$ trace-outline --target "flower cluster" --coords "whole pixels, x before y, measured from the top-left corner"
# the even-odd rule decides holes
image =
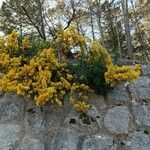
[[[84,102],[77,102],[74,106],[77,111],[79,111],[83,112],[87,110],[88,108],[89,110],[89,104],[88,104]]]
[[[63,52],[67,52],[71,50],[71,48],[78,46],[79,46],[81,52],[82,50],[83,52],[83,48],[84,42],[85,44],[88,40],[88,38],[83,36],[82,36],[77,32],[75,27],[68,27],[70,28],[65,29],[67,30],[61,29],[60,28],[56,34],[57,37],[56,42]]]
[[[107,72],[105,74],[105,78],[106,82],[112,86],[115,86],[117,83],[125,81],[129,81],[130,82],[137,78],[140,74],[140,72],[141,68],[139,64],[136,64],[134,68],[133,67],[125,66],[120,66],[122,67],[115,65],[110,65],[108,68]]]
[[[30,49],[31,47],[29,40],[27,37],[24,37],[22,40],[22,47],[23,51],[25,49]]]
[[[10,33],[6,39],[5,39],[1,37],[0,38],[0,69],[3,74],[6,71],[10,70],[11,68],[15,68],[19,66],[21,63],[21,56],[17,57],[15,57],[16,52],[19,50],[18,39],[17,41],[18,33],[14,30],[11,35]]]
[[[19,49],[18,40],[17,41],[18,36],[18,32],[15,30],[13,30],[11,34],[9,34],[6,40],[7,45],[6,46],[7,49],[10,54],[13,54],[15,52]]]
[[[102,59],[106,65],[107,66],[114,64],[113,63],[111,56],[107,51],[106,48],[104,48],[101,44],[97,42],[92,42],[94,43],[91,43],[92,54],[91,55],[89,58],[90,62],[92,60]]]

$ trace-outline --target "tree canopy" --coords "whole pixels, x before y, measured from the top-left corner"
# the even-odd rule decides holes
[[[21,36],[25,35],[29,35],[31,37],[38,37],[45,41],[50,40],[54,40],[56,37],[56,33],[59,28],[67,29],[70,26],[75,26],[79,33],[86,36],[90,37],[94,40],[99,41],[104,47],[108,48],[115,60],[116,59],[127,58],[149,60],[149,43],[150,39],[149,35],[149,15],[148,11],[150,6],[149,1],[139,0],[140,1],[132,0],[91,0],[54,0],[7,0],[3,2],[0,12],[0,30],[7,34],[11,32],[15,28],[20,32]]]

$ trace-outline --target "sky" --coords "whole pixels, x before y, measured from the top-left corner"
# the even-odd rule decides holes
[[[0,0],[0,7],[1,7],[4,0]],[[4,35],[3,32],[0,31],[0,36],[3,36]]]
[[[0,0],[0,8],[2,4],[4,0]],[[0,31],[0,36],[3,36],[3,32]]]
[[[56,3],[56,1],[54,0],[47,0],[50,2],[50,6],[51,8],[55,7]],[[0,0],[0,8],[3,2],[4,1],[6,0]],[[0,31],[0,36],[3,36],[4,35],[3,32]]]
[[[2,4],[4,0],[0,0],[0,8]]]

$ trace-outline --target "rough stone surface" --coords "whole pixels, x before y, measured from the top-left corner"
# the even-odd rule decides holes
[[[129,90],[131,94],[132,98],[135,98],[139,100],[150,100],[150,78],[147,76],[139,76],[141,77],[137,78],[133,84],[129,85]]]
[[[19,139],[19,133],[21,129],[21,127],[17,124],[3,124],[1,125],[0,126],[0,150],[10,150],[14,149],[14,147]]]
[[[136,106],[133,106],[134,113],[136,120],[137,124],[143,126],[150,126],[150,107],[149,107],[145,105],[140,105]]]
[[[9,95],[0,91],[0,150],[150,150],[150,64],[142,65],[142,73],[140,77],[135,80],[132,84],[126,83],[118,85],[111,91],[106,96],[98,95],[92,92],[87,93],[90,109],[83,113],[76,112],[67,102],[67,96],[64,102],[63,107],[59,108],[48,104],[41,108],[37,107],[33,101],[16,95],[10,94]]]
[[[89,108],[89,110],[87,112],[88,115],[94,118],[95,118],[100,115],[99,114],[99,113],[96,107],[91,106],[91,108]]]
[[[59,131],[55,137],[54,138],[52,142],[52,145],[49,146],[49,149],[52,150],[76,150],[77,148],[77,144],[79,139],[79,135],[78,132],[74,131],[76,130],[70,129],[66,129]]]
[[[140,87],[135,87],[134,85],[130,85],[129,88],[129,90],[131,93],[132,98],[136,98],[138,100],[150,100],[150,88]]]
[[[150,64],[144,64],[146,65],[142,65],[142,74],[145,75],[150,75]]]
[[[44,143],[43,143],[40,141],[34,138],[27,136],[25,136],[22,141],[21,145],[19,146],[18,150],[44,150]]]
[[[57,109],[54,107],[47,107],[47,111],[45,113],[46,117],[45,115],[46,120],[45,124],[47,128],[48,131],[51,131],[51,129],[59,130],[57,129],[62,125],[65,120],[66,116],[68,116],[68,112],[70,109],[71,108],[65,106],[61,108],[57,108]]]
[[[141,76],[137,78],[134,82],[134,86],[141,87],[148,87],[146,88],[150,87],[150,78],[146,76]]]
[[[1,99],[4,95],[4,92],[0,90],[0,97]]]
[[[126,145],[128,149],[129,150],[149,150],[150,148],[150,135],[148,134],[147,134],[140,132],[135,132],[130,138],[129,136],[127,143],[126,141]]]
[[[88,100],[92,106],[96,107],[98,109],[105,109],[107,106],[107,102],[105,98],[104,97],[104,96],[96,94],[97,93],[89,92],[88,94],[87,92]]]
[[[82,147],[82,150],[116,150],[117,148],[117,146],[113,138],[105,136],[98,135],[94,135],[96,136],[90,137],[84,140]]]
[[[40,108],[33,107],[29,107],[27,110],[26,114],[25,115],[25,125],[26,129],[30,132],[39,133],[40,131],[44,132],[45,123],[44,116],[43,112],[41,112]]]
[[[69,123],[71,119],[75,119],[76,123],[79,119],[79,114],[78,114],[73,110],[71,110],[66,118],[65,118],[64,122],[65,124],[69,124]]]
[[[127,107],[123,106],[115,106],[114,108],[110,109],[107,113],[105,118],[104,119],[104,124],[106,128],[112,132],[117,133],[117,134],[128,133],[129,126],[129,122],[130,120],[129,115],[130,115],[128,110]]]
[[[111,92],[109,92],[107,96],[108,100],[108,101],[113,102],[124,102],[130,100],[129,96],[124,85],[122,83],[121,85],[117,85]]]
[[[15,95],[15,97],[13,94],[12,98],[9,94],[9,96],[5,96],[1,99],[0,104],[0,121],[6,121],[10,119],[18,118],[19,114],[21,114],[21,108],[22,110],[21,106],[21,102],[18,96]]]

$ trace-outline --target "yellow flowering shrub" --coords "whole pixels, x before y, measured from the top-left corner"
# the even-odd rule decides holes
[[[75,47],[77,51],[79,51],[78,55],[73,57],[79,57],[83,56],[84,53],[86,53],[86,49],[83,47],[87,44],[85,43],[90,41],[89,38],[82,36],[79,34],[75,27],[71,26],[73,27],[70,27],[65,30],[61,28],[57,30],[56,37],[57,37],[55,41],[55,45],[59,51],[58,50],[59,54],[60,52],[61,58],[66,57],[66,55],[68,55],[71,51],[71,49],[72,51]]]
[[[116,65],[112,65],[108,66],[108,69],[106,73],[105,72],[105,76],[106,82],[112,86],[114,86],[118,83],[125,81],[129,81],[130,82],[137,78],[140,74],[140,72],[141,68],[139,64],[136,64],[135,67],[125,66],[121,66],[121,67]]]
[[[15,68],[19,66],[21,63],[21,56],[17,57],[15,57],[16,52],[19,50],[18,39],[17,41],[18,35],[18,33],[16,31],[17,30],[12,31],[12,33],[8,35],[9,36],[5,39],[1,37],[0,38],[0,69],[3,74],[6,70],[10,70],[11,68]]]
[[[110,86],[114,86],[119,83],[121,82],[128,81],[130,82],[137,78],[140,74],[141,72],[141,68],[139,64],[137,64],[133,67],[127,66],[118,66],[113,64],[113,61],[110,54],[108,53],[106,49],[101,46],[100,43],[94,42],[92,45],[92,54],[90,58],[89,59],[91,62],[91,59],[95,59],[93,60],[99,59],[99,58],[103,60],[106,66],[107,70],[104,75],[106,83],[110,85]]]
[[[140,67],[141,66],[137,65],[133,68],[126,66],[121,67],[114,65],[110,54],[98,42],[94,42],[78,34],[74,27],[72,27],[65,30],[60,29],[57,33],[57,37],[53,47],[46,48],[42,49],[35,55],[31,57],[27,57],[26,53],[31,51],[32,47],[28,38],[25,36],[19,44],[18,39],[18,34],[15,30],[5,38],[0,37],[0,89],[6,92],[16,93],[19,95],[26,96],[32,99],[34,99],[37,106],[41,106],[49,102],[54,105],[61,107],[64,103],[65,97],[69,94],[69,99],[70,105],[73,105],[75,109],[82,112],[87,110],[89,108],[89,104],[87,102],[88,97],[86,93],[90,90],[88,83],[98,84],[94,86],[98,86],[102,83],[105,84],[105,82],[110,85],[113,86],[118,83],[124,81],[131,81],[140,75]],[[90,74],[88,74],[90,82],[85,82],[89,79],[80,72],[84,72],[84,70],[77,70],[81,75],[79,76],[71,72],[68,68],[68,61],[58,61],[56,53],[58,46],[62,51],[67,52],[73,48],[79,45],[79,60],[84,59],[85,63],[88,67],[85,69],[89,70]],[[100,82],[100,84],[96,83],[104,78],[104,82]],[[101,69],[101,65],[102,61],[104,65]],[[97,80],[93,82],[93,78]],[[101,62],[96,63],[97,60]],[[84,78],[84,82],[79,82],[83,80]],[[88,50],[91,53],[87,53]],[[96,72],[99,68],[99,72]],[[74,64],[72,65],[79,66]]]
[[[30,49],[31,47],[29,40],[27,37],[24,37],[22,40],[22,47],[23,51],[25,49]]]
[[[57,37],[56,42],[61,43],[63,43],[63,46],[62,44],[64,51],[69,51],[70,47],[73,47],[77,45],[83,46],[83,45],[87,40],[88,42],[88,38],[87,38],[83,36],[82,36],[77,32],[75,27],[71,27],[65,30],[60,28],[56,34]]]
[[[113,63],[111,56],[106,49],[107,48],[104,48],[101,44],[97,42],[92,42],[94,43],[91,43],[92,54],[91,55],[89,58],[89,61],[93,60],[102,59],[106,65],[107,66],[114,64]]]
[[[1,53],[3,49],[4,51],[5,48],[4,43],[5,45],[4,38],[0,36],[0,47]]]
[[[13,30],[11,34],[9,34],[6,40],[6,45],[7,43],[6,47],[6,51],[7,49],[9,54],[14,54],[14,52],[15,52],[19,49],[18,40],[17,41],[18,36],[18,32],[15,30]]]
[[[74,106],[75,102],[87,100],[86,93],[90,88],[87,86],[82,84],[74,83],[72,80],[74,79],[73,75],[69,74],[66,68],[66,64],[58,61],[55,55],[54,49],[50,48],[41,50],[37,55],[31,58],[25,58],[22,54],[18,56],[16,55],[18,51],[23,50],[29,49],[31,48],[28,38],[24,37],[19,48],[17,37],[19,35],[14,31],[4,40],[0,40],[0,66],[1,70],[0,83],[0,87],[3,91],[8,92],[12,92],[31,98],[33,98],[38,106],[41,106],[45,104],[49,101],[51,104],[55,104],[61,107],[63,105],[66,94],[70,93],[70,103]],[[75,92],[79,92],[80,90],[80,95],[76,101],[75,101],[74,96],[75,98]]]
[[[88,80],[88,85],[90,82],[92,86],[96,87],[97,91],[103,89],[103,87],[99,88],[95,86],[100,86],[102,85],[107,87],[107,85],[111,86],[115,86],[118,83],[126,81],[132,81],[137,78],[140,74],[141,70],[140,65],[135,65],[135,67],[123,66],[121,67],[114,64],[111,56],[108,52],[107,49],[102,46],[99,42],[91,40],[78,34],[74,27],[72,27],[65,30],[61,29],[57,34],[57,40],[62,42],[63,40],[63,48],[68,51],[73,47],[77,45],[80,47],[78,55],[78,59],[83,60],[81,63],[86,63],[87,67],[86,69],[81,65],[81,67],[78,67],[80,64],[72,63],[72,67],[83,70],[87,73],[90,73],[87,75],[82,75],[77,77],[81,79],[81,76],[87,80]],[[99,80],[95,78],[97,78],[98,73],[102,75],[99,75]],[[88,55],[86,51],[89,51]],[[101,69],[97,68],[101,66]],[[105,81],[99,81],[103,80],[103,77]],[[85,77],[85,76],[89,76],[90,77]],[[85,46],[86,48],[83,47]],[[88,46],[88,50],[87,49]]]

